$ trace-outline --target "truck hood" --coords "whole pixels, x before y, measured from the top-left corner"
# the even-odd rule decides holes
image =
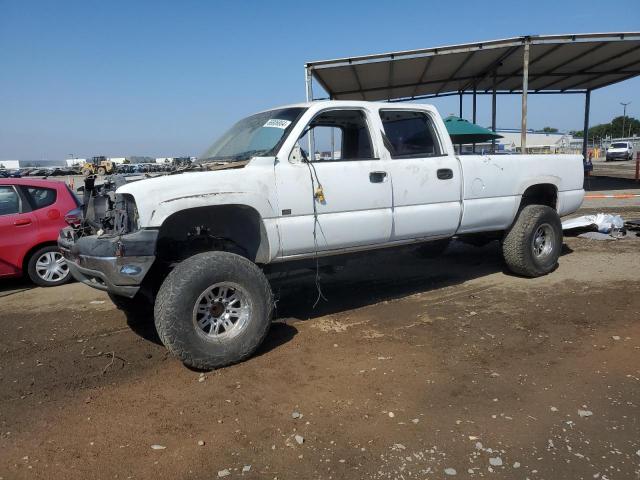
[[[268,174],[273,175],[273,167],[269,169],[247,166],[245,168],[210,171],[187,172],[176,175],[166,175],[133,182],[122,186],[116,190],[116,194],[129,194],[134,198],[138,212],[140,226],[144,228],[159,226],[164,219],[175,211],[204,206],[234,203],[238,201],[238,197],[247,196],[268,198],[270,186],[274,183]]]

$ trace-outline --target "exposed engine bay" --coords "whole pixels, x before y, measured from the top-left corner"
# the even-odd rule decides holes
[[[96,176],[92,175],[85,178],[83,195],[84,196],[81,221],[74,225],[77,236],[94,235],[118,235],[132,232],[138,229],[138,215],[134,199],[129,195],[116,194],[116,189],[127,182],[123,175],[115,175],[106,177],[103,183],[96,185]]]
[[[130,179],[120,174],[105,176],[104,181],[96,184],[97,175],[90,175],[85,178],[83,190],[84,195],[81,219],[77,218],[69,222],[76,230],[77,236],[94,235],[119,235],[133,232],[139,229],[139,217],[134,198],[127,194],[116,194],[116,190],[121,186],[133,181],[138,181],[155,177],[147,175],[143,178]],[[172,175],[196,171],[211,171],[244,168],[250,161],[216,162],[218,161],[190,165],[167,174]]]

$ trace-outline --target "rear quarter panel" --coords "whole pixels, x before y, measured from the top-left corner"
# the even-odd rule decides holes
[[[557,208],[560,215],[571,213],[579,208],[584,195],[583,184],[583,164],[581,155],[464,155],[460,157],[463,174],[463,197],[464,209],[461,223],[458,233],[465,233],[506,229],[512,224],[518,209],[522,195],[528,187],[539,184],[550,184],[555,186],[558,192],[558,201]]]

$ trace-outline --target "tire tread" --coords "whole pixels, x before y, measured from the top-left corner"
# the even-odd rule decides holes
[[[219,368],[240,362],[250,357],[264,340],[270,327],[271,313],[273,309],[273,297],[269,283],[260,268],[248,259],[236,254],[221,251],[197,254],[179,264],[167,277],[161,286],[156,298],[154,313],[157,332],[162,342],[169,350],[173,354],[182,360],[187,365],[201,369]],[[202,358],[193,354],[193,350],[179,332],[177,319],[180,315],[175,301],[181,293],[183,285],[191,279],[204,275],[211,271],[212,266],[221,271],[232,271],[259,280],[261,293],[266,302],[266,310],[269,320],[263,322],[256,338],[243,344],[240,352],[232,358],[217,359],[207,358]]]
[[[549,272],[537,265],[531,260],[529,249],[529,237],[532,233],[533,227],[539,222],[541,218],[552,212],[559,225],[560,221],[555,210],[547,206],[541,205],[527,205],[520,211],[516,220],[511,228],[507,233],[504,239],[502,247],[503,257],[509,269],[514,273],[528,277],[535,277],[547,274]],[[562,232],[560,225],[560,237]]]

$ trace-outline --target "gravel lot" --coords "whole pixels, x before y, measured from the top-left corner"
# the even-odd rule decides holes
[[[127,318],[112,306],[105,294],[76,283],[45,290],[12,280],[0,283],[0,479],[102,478],[209,479],[221,478],[292,479],[406,479],[486,477],[512,479],[638,479],[640,468],[640,236],[604,242],[568,237],[558,271],[538,279],[523,279],[504,273],[496,243],[480,249],[456,243],[438,260],[419,260],[409,249],[388,251],[358,260],[334,274],[321,277],[326,300],[313,309],[316,293],[312,277],[273,281],[278,297],[277,319],[267,341],[255,357],[239,365],[209,373],[191,371],[169,356],[158,342],[150,318]],[[640,208],[633,206],[615,210],[627,217],[640,217]]]

